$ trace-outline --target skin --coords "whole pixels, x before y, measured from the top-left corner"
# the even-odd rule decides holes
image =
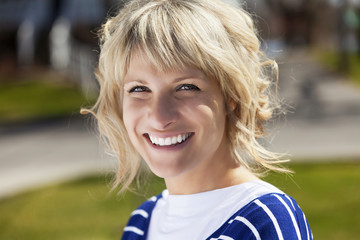
[[[173,71],[163,72],[159,71],[144,58],[134,57],[131,61],[126,75],[124,79],[123,120],[131,142],[155,174],[165,179],[166,186],[170,194],[189,194],[207,191],[226,187],[257,179],[254,175],[240,165],[232,158],[225,132],[226,112],[225,102],[216,80],[208,78],[202,71],[190,67],[186,67],[180,71]],[[189,136],[184,142],[163,146],[151,142],[150,137],[164,140],[178,136]]]

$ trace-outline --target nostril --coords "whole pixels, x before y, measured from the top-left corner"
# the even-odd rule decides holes
[[[176,104],[175,105],[174,100],[168,97],[159,97],[158,99],[154,100],[151,107],[148,112],[147,116],[150,124],[154,124],[153,125],[154,128],[160,130],[165,130],[166,129],[174,123],[178,121],[179,115]]]

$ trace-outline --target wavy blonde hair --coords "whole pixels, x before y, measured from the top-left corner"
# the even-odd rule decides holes
[[[103,26],[100,34],[101,44],[98,68],[96,74],[100,84],[100,93],[97,101],[93,108],[88,110],[82,110],[82,113],[91,113],[96,117],[100,134],[107,144],[110,150],[120,161],[114,186],[121,185],[121,191],[127,189],[136,176],[141,167],[142,161],[139,155],[131,144],[122,119],[123,114],[122,110],[123,80],[129,65],[131,57],[138,52],[144,53],[154,66],[163,71],[182,68],[184,66],[190,66],[202,70],[208,77],[217,79],[225,99],[235,103],[235,109],[227,116],[226,129],[227,135],[234,158],[253,172],[257,174],[263,173],[267,170],[274,170],[285,171],[278,165],[284,161],[280,159],[278,154],[266,150],[259,142],[259,138],[264,136],[264,123],[271,118],[273,112],[276,107],[269,93],[271,82],[267,74],[269,69],[274,70],[272,76],[277,79],[277,66],[275,62],[266,58],[260,50],[260,43],[251,17],[242,9],[232,7],[218,0],[133,0],[126,4],[115,17],[110,18]]]

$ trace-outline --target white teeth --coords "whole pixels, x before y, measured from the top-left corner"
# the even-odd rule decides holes
[[[150,136],[149,137],[151,142],[155,144],[158,144],[158,139],[156,137]]]
[[[171,145],[171,138],[169,137],[165,139],[165,143],[164,144],[168,146]]]
[[[180,143],[182,142],[182,137],[183,136],[179,135],[177,137],[177,142]]]
[[[187,134],[180,134],[176,136],[164,138],[160,138],[149,135],[149,138],[152,143],[159,146],[167,146],[179,144],[183,142],[192,134],[189,133],[185,133]]]

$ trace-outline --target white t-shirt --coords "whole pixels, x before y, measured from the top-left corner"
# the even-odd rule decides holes
[[[260,180],[257,180],[225,188],[195,194],[185,195],[169,195],[167,190],[163,191],[162,197],[157,203],[152,214],[147,239],[166,240],[203,239],[209,236],[225,223],[230,217],[243,207],[253,200],[266,194],[271,193],[284,193],[270,184]]]

